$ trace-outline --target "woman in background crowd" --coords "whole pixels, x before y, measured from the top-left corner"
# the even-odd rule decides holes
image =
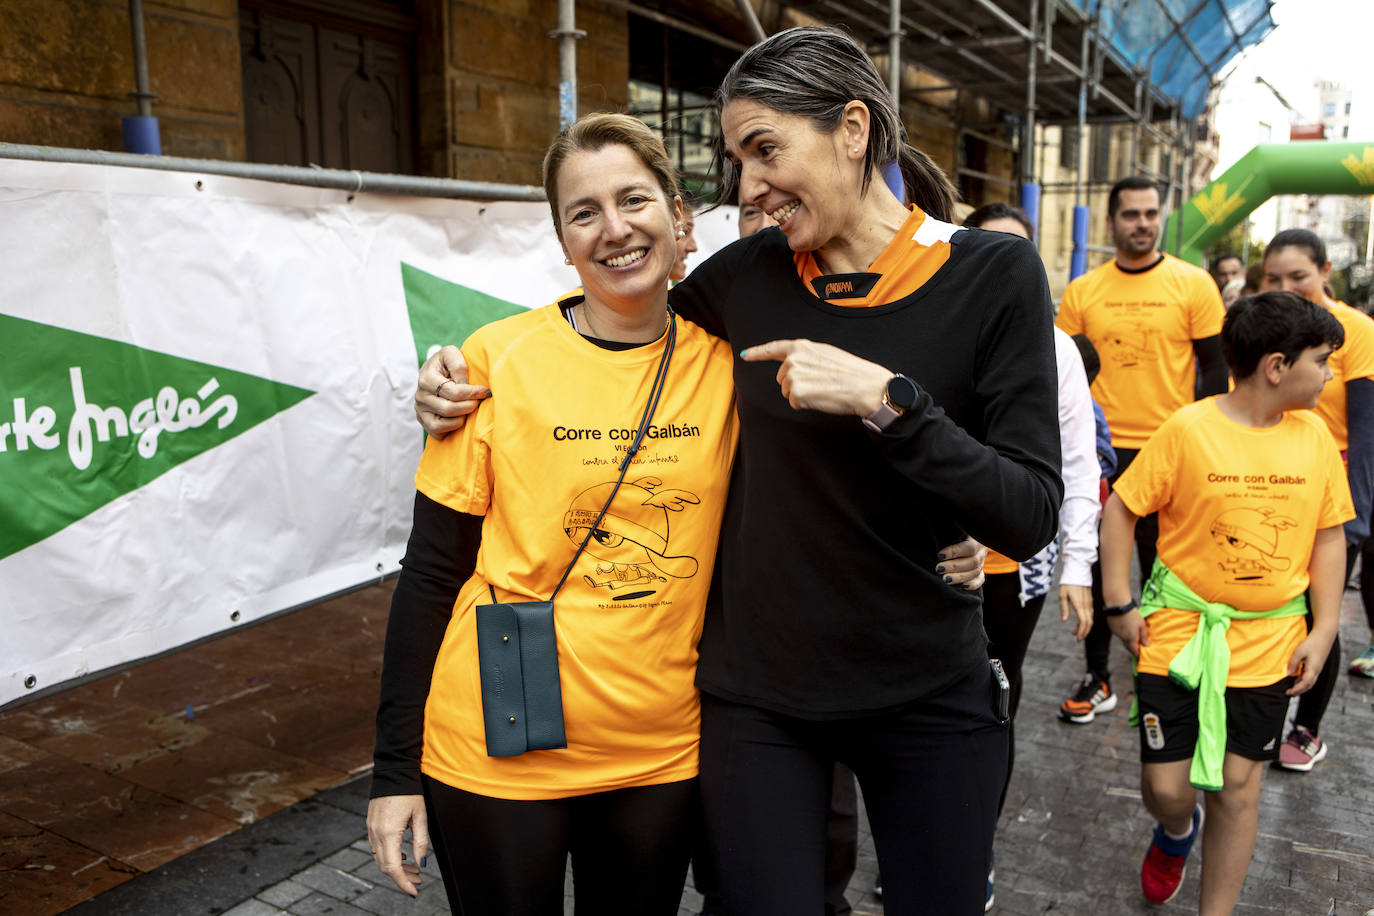
[[[1291,291],[1326,309],[1340,322],[1345,333],[1345,344],[1334,352],[1328,363],[1334,377],[1324,387],[1315,410],[1331,431],[1346,460],[1349,484],[1357,518],[1345,525],[1347,545],[1346,577],[1348,581],[1356,556],[1363,552],[1365,568],[1374,568],[1374,544],[1369,540],[1371,509],[1374,504],[1374,319],[1334,299],[1327,286],[1331,271],[1324,244],[1316,234],[1303,228],[1281,231],[1270,240],[1262,262],[1266,289]],[[1340,673],[1341,645],[1337,637],[1315,686],[1300,698],[1293,726],[1280,750],[1278,766],[1297,772],[1308,772],[1329,753],[1319,729]],[[1367,620],[1374,635],[1374,576],[1362,575],[1362,596]],[[1374,677],[1374,643],[1352,661],[1350,672]]]

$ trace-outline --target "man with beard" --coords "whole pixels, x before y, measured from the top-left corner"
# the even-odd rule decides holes
[[[1115,258],[1069,283],[1055,324],[1070,335],[1085,333],[1100,355],[1101,371],[1090,389],[1106,415],[1117,457],[1115,483],[1156,429],[1178,409],[1194,399],[1195,388],[1201,397],[1225,393],[1228,379],[1219,341],[1224,311],[1217,287],[1206,271],[1156,250],[1161,227],[1161,197],[1155,182],[1134,175],[1117,181],[1109,194],[1107,222],[1116,249]],[[1100,565],[1093,564],[1094,623],[1084,643],[1087,672],[1073,694],[1059,708],[1060,719],[1077,725],[1091,722],[1096,713],[1114,710],[1118,699],[1110,684],[1108,662],[1111,634],[1104,617]],[[1150,514],[1134,528],[1142,579],[1148,576],[1154,563],[1158,521]]]

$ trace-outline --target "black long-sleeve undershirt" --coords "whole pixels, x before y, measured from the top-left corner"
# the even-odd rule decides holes
[[[458,593],[475,568],[483,519],[455,511],[417,492],[414,507],[414,522],[392,601],[383,659],[371,797],[421,793],[420,768],[424,726],[424,712],[433,670]]]
[[[1193,347],[1198,366],[1198,389],[1199,397],[1207,397],[1226,393],[1229,386],[1229,373],[1222,354],[1219,334],[1193,340]]]
[[[1347,455],[1349,484],[1357,517],[1345,526],[1347,542],[1361,544],[1370,534],[1371,514],[1374,509],[1374,378],[1356,378],[1346,383],[1346,411],[1348,444]]]

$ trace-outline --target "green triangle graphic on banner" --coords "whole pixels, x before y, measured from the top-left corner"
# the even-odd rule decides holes
[[[213,365],[7,315],[0,315],[0,491],[0,560],[50,536],[197,455],[213,449],[315,393],[308,390]]]
[[[401,266],[402,280],[410,323],[417,354],[417,363],[423,363],[430,351],[446,344],[461,345],[473,331],[490,322],[526,311],[525,307],[469,288],[433,275],[403,262]]]

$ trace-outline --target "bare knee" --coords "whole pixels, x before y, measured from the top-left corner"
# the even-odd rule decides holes
[[[1142,796],[1146,809],[1158,820],[1167,824],[1191,817],[1196,801],[1196,793],[1189,781],[1190,760],[1157,764],[1149,763],[1142,765],[1141,784]]]
[[[1251,760],[1227,752],[1225,758],[1223,772],[1223,786],[1220,792],[1208,793],[1207,801],[1209,809],[1214,805],[1218,805],[1228,810],[1238,812],[1257,807],[1264,766],[1263,762]]]

